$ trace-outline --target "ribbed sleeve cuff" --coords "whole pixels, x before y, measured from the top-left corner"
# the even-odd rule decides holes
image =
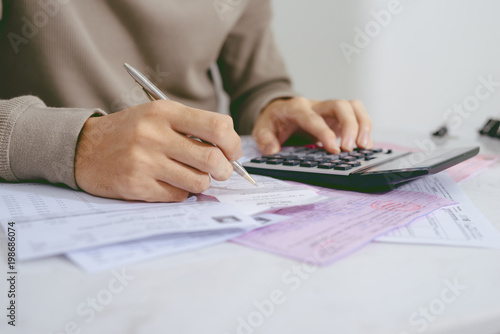
[[[27,107],[18,116],[11,131],[10,145],[8,147],[8,157],[10,161],[9,181],[30,180],[44,180],[54,183],[63,183],[74,189],[78,189],[74,174],[74,166],[76,146],[81,129],[88,118],[95,114],[106,115],[103,111],[96,109],[56,108],[46,108],[39,99],[39,103],[34,103]]]
[[[15,98],[8,100],[1,100],[0,103],[0,177],[7,181],[14,182],[19,180],[12,171],[11,167],[10,154],[12,136],[14,127],[20,115],[27,109],[33,106],[45,107],[45,106],[39,98],[31,96],[24,96],[22,97]]]
[[[300,96],[301,95],[291,89],[289,82],[275,82],[277,83],[267,84],[263,88],[259,89],[246,99],[245,103],[240,108],[240,112],[238,113],[240,116],[237,120],[236,127],[237,131],[242,135],[250,134],[257,119],[263,109],[272,101],[279,98],[288,98]]]

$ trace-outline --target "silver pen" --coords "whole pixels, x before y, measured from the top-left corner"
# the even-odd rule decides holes
[[[169,98],[147,78],[143,74],[133,67],[126,63],[124,63],[124,66],[127,71],[142,89],[150,101],[161,100],[169,100]],[[258,186],[256,182],[238,161],[229,161],[232,165],[235,172],[243,177],[251,183],[256,186]],[[192,137],[194,139],[198,138]]]

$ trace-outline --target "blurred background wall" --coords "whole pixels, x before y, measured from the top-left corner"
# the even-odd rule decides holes
[[[374,121],[375,127],[412,127],[430,131],[435,130],[446,119],[451,120],[451,133],[456,134],[481,127],[488,117],[500,117],[500,0],[316,0],[306,1],[272,0],[274,9],[274,27],[277,40],[297,90],[308,97],[320,99],[335,98],[356,98],[363,101]]]

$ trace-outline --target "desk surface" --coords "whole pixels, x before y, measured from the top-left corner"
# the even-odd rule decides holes
[[[62,256],[19,264],[18,280],[18,327],[6,326],[5,307],[1,315],[0,332],[5,333],[229,333],[385,333],[401,334],[406,333],[500,333],[500,250],[434,246],[373,243],[354,254],[327,267],[297,272],[298,262],[231,243],[224,243],[215,246],[149,261],[117,270],[87,275]],[[460,185],[482,213],[500,230],[500,164],[499,163]],[[428,138],[427,133],[413,134],[379,130],[374,134],[377,140],[415,146],[416,141]],[[500,141],[472,135],[468,138],[448,140],[446,146],[480,144],[483,153],[500,154]],[[3,278],[0,284],[0,303],[5,306],[7,286]],[[6,274],[5,246],[2,242],[0,266]],[[96,303],[94,311],[90,311],[92,303]]]

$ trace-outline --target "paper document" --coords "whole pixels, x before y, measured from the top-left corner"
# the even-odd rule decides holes
[[[500,232],[494,228],[490,222],[479,212],[460,188],[447,173],[434,174],[403,185],[398,189],[436,195],[447,198],[459,203],[439,210],[415,221],[409,225],[391,232],[377,239],[377,241],[402,243],[417,243],[464,246],[500,248]]]
[[[362,247],[378,236],[398,227],[406,225],[417,218],[444,206],[452,204],[450,200],[427,194],[407,191],[394,191],[383,194],[364,194],[323,188],[320,194],[328,196],[328,200],[306,206],[276,210],[274,213],[292,217],[285,221],[274,225],[249,232],[232,240],[238,243],[304,261],[308,261],[322,265],[329,264],[349,254]]]
[[[116,200],[109,199],[93,196],[84,192],[47,184],[37,183],[0,183],[0,222],[4,222],[7,220],[18,222],[35,219],[38,220],[48,217],[62,217],[83,214],[117,211],[124,209],[151,207],[151,203]]]
[[[243,214],[238,210],[228,205],[217,202],[204,201],[198,202],[193,198],[183,203],[156,203],[130,202],[100,198],[81,192],[45,184],[14,184],[0,183],[0,222],[5,230],[7,222],[15,221],[18,237],[18,260],[33,259],[63,253],[74,250],[143,238],[159,234],[216,230],[233,228],[247,230],[261,226],[250,217]]]
[[[454,181],[458,183],[473,177],[479,173],[479,172],[493,164],[499,160],[499,156],[489,155],[478,155],[474,157],[463,162],[448,169],[447,170],[448,174],[452,177]]]
[[[284,181],[264,176],[256,175],[252,176],[259,185],[256,187],[238,175],[234,175],[228,180],[222,182],[213,180],[209,189],[202,194],[217,198],[220,202],[232,205],[246,214],[251,215],[274,208],[279,208],[311,204],[326,199],[326,197],[317,194],[312,188],[296,184],[291,184]]]
[[[258,227],[258,225],[252,218],[242,214],[237,209],[225,204],[214,202],[188,202],[181,205],[177,204],[153,206],[149,208],[130,209],[112,212],[46,219],[38,221],[16,223],[18,239],[18,259],[23,260],[39,258],[85,248],[138,239],[160,234],[186,232],[228,229],[233,228],[249,229]]]
[[[242,229],[227,229],[229,230],[207,231],[162,235],[151,237],[144,239],[110,245],[77,251],[66,254],[68,258],[86,271],[93,272],[107,270],[158,257],[168,255],[199,248],[223,242],[236,237],[247,231]],[[257,222],[259,226],[263,226],[268,225],[288,219],[288,217],[271,214],[261,214],[253,217]]]

